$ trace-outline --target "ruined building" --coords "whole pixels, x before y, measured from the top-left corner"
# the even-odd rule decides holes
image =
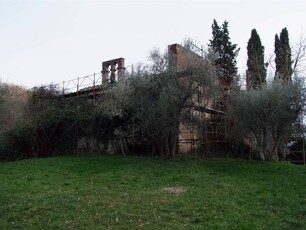
[[[191,116],[197,116],[201,122],[200,128],[191,126],[186,124],[180,124],[179,151],[184,153],[193,152],[198,149],[200,149],[202,153],[219,152],[228,151],[231,147],[231,141],[225,138],[225,127],[226,129],[224,118],[226,108],[225,107],[225,101],[226,93],[229,89],[229,85],[222,81],[217,80],[223,89],[223,95],[220,95],[219,99],[215,100],[204,98],[202,93],[201,95],[201,90],[198,90],[198,94],[193,99],[193,106],[190,110]],[[186,49],[178,44],[173,44],[168,46],[169,62],[169,68],[170,68],[178,72],[183,72],[188,66],[190,60],[194,63],[208,62],[205,57],[201,49],[199,54]]]
[[[192,116],[196,116],[201,122],[200,128],[181,123],[180,127],[179,146],[179,151],[184,153],[193,152],[200,148],[203,153],[216,152],[221,152],[229,150],[231,143],[225,136],[225,128],[226,128],[224,120],[225,109],[225,95],[229,88],[229,86],[224,82],[217,80],[224,90],[224,95],[220,95],[219,100],[207,100],[207,98],[202,98],[201,91],[195,96],[193,103],[194,106],[189,111]],[[102,70],[100,74],[94,74],[64,82],[63,81],[62,87],[63,97],[70,97],[87,94],[91,98],[95,98],[102,94],[104,89],[115,82],[120,81],[128,75],[128,70],[125,64],[124,58],[120,58],[111,60],[102,63]],[[203,54],[203,51],[199,54],[186,49],[182,46],[178,44],[173,44],[168,46],[169,68],[174,71],[184,74],[184,70],[188,67],[191,59],[193,63],[199,63],[206,61]]]
[[[102,85],[107,86],[110,82],[111,84],[117,81],[121,81],[124,78],[125,74],[125,59],[123,58],[117,58],[119,59],[115,59],[103,62],[102,65]]]

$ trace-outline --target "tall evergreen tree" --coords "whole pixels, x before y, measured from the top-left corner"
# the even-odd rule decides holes
[[[221,27],[219,26],[216,20],[214,20],[212,26],[212,33],[213,37],[210,41],[209,46],[210,52],[214,54],[214,62],[217,68],[218,74],[220,80],[224,80],[229,85],[233,82],[235,77],[238,71],[236,58],[240,49],[237,48],[237,44],[232,44],[230,40],[228,26],[228,22],[225,20]]]
[[[292,69],[291,48],[290,48],[288,32],[287,28],[283,28],[279,37],[276,33],[275,38],[275,63],[276,67],[275,74],[275,79],[281,79],[285,81],[291,81]]]
[[[251,36],[248,42],[247,49],[248,58],[247,62],[247,66],[248,68],[246,73],[247,81],[247,89],[255,89],[260,88],[260,86],[266,83],[266,76],[267,72],[264,61],[264,45],[263,47],[261,41],[260,37],[257,32],[254,28],[251,33]]]

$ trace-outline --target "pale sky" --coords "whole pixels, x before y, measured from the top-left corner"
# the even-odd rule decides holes
[[[274,36],[287,26],[291,42],[298,41],[301,35],[306,33],[306,0],[248,0],[186,1],[98,1],[52,0],[46,1],[0,0],[0,81],[22,85],[28,88],[44,84],[57,83],[101,71],[101,62],[108,60],[121,57],[125,58],[127,66],[139,62],[146,62],[149,51],[155,47],[165,50],[169,44],[180,43],[188,36],[206,47],[211,37],[211,24],[215,18],[221,26],[224,20],[229,21],[230,40],[241,48],[238,59],[239,72],[243,74],[246,69],[247,52],[246,48],[252,29],[256,28],[266,49],[266,58],[274,52]]]

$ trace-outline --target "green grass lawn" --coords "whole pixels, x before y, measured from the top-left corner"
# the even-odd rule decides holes
[[[5,163],[0,163],[0,229],[139,229],[255,229],[306,229],[306,167],[284,163],[264,162],[224,159],[203,161],[199,160],[181,159],[163,162],[158,159],[135,157],[97,156],[87,157],[58,157],[42,159],[34,159]]]

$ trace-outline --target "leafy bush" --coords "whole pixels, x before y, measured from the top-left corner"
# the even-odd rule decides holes
[[[37,137],[36,127],[32,123],[28,121],[19,121],[13,128],[6,131],[1,134],[1,150],[0,160],[12,160],[35,156],[35,145]]]

